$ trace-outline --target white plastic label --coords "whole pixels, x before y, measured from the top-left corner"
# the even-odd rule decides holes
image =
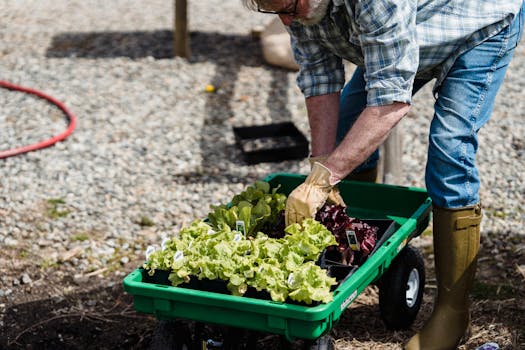
[[[174,261],[174,262],[182,260],[184,257],[183,251],[177,251],[174,255],[173,259]]]
[[[288,276],[287,280],[287,284],[290,285],[292,285],[294,282],[294,274],[292,273],[291,272]]]
[[[241,220],[237,220],[235,224],[236,230],[236,231],[241,232],[245,237],[246,235],[246,231],[245,222]]]
[[[161,249],[164,250],[165,250],[167,244],[170,240],[169,238],[165,237],[162,241],[161,245]]]
[[[148,246],[145,253],[146,259],[147,261],[151,255],[152,254],[155,252],[155,247],[153,246]]]
[[[351,230],[346,230],[346,234],[349,247],[353,250],[355,251],[359,251],[360,249],[360,247],[355,231]]]

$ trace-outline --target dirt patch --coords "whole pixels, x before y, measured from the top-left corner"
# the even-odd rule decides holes
[[[149,349],[158,323],[154,317],[134,312],[132,297],[124,292],[122,285],[123,276],[140,265],[140,261],[131,261],[122,268],[123,273],[106,275],[100,274],[83,279],[74,279],[75,271],[66,264],[44,268],[28,262],[21,264],[16,258],[20,252],[12,249],[0,259],[2,290],[10,289],[11,293],[0,297],[1,334],[0,349]],[[522,270],[525,265],[525,252],[522,235],[488,235],[489,239],[484,237],[478,267],[478,278],[472,294],[472,331],[470,339],[459,348],[463,350],[473,349],[486,342],[497,342],[501,349],[525,349],[525,277]],[[378,288],[372,285],[354,301],[331,331],[337,349],[398,349],[423,323],[430,314],[435,290],[431,246],[423,241],[419,246],[424,255],[427,271],[427,281],[423,306],[411,330],[394,332],[386,329],[379,315]],[[269,334],[251,333],[246,336],[253,348],[264,349],[286,348],[297,349],[304,347],[304,342],[283,343],[279,337]],[[222,337],[229,331],[222,327],[205,325],[200,331],[204,337]],[[16,282],[26,272],[32,279],[30,283]],[[180,328],[196,326],[190,322],[180,322],[175,325]]]

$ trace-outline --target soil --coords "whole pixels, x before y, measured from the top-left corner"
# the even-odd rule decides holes
[[[133,298],[123,290],[122,283],[123,277],[140,265],[142,261],[131,261],[122,267],[120,272],[99,271],[80,278],[74,278],[76,272],[72,265],[62,264],[44,269],[32,263],[32,259],[19,259],[19,251],[12,249],[3,252],[0,258],[0,288],[6,295],[0,296],[0,349],[159,349],[158,336],[159,326],[166,327],[166,322],[160,323],[152,316],[135,312],[133,308]],[[478,266],[477,282],[472,293],[472,323],[470,339],[458,349],[474,349],[487,342],[497,342],[501,349],[525,349],[525,248],[523,235],[491,235],[483,237]],[[400,349],[403,343],[419,328],[430,315],[435,291],[435,283],[431,242],[429,237],[421,237],[414,241],[424,255],[427,272],[427,280],[423,305],[411,329],[404,331],[387,330],[379,315],[378,290],[375,286],[368,287],[351,305],[331,331],[336,349]],[[302,348],[306,342],[285,343],[278,335],[251,333],[245,334],[240,330],[232,330],[236,336],[245,335],[247,339],[252,341],[250,349]],[[224,340],[222,335],[230,333],[222,327],[205,324],[200,331],[205,339]],[[169,323],[179,334],[188,327],[200,326],[188,321],[181,320],[176,323]],[[19,281],[24,272],[30,276],[31,281]]]

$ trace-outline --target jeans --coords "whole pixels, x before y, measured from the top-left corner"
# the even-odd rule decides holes
[[[426,188],[435,205],[445,208],[459,208],[479,203],[479,188],[480,182],[475,162],[475,158],[478,147],[478,131],[489,120],[497,93],[502,83],[507,69],[523,31],[525,4],[511,24],[494,36],[459,56],[447,76],[437,90],[437,98],[434,105],[434,115],[430,126],[428,155],[425,176]],[[337,143],[342,140],[366,105],[366,91],[362,68],[357,67],[351,79],[341,92],[339,121],[337,135]],[[377,149],[366,161],[353,171],[357,172],[367,170],[377,165],[379,154]],[[420,90],[429,80],[415,79],[413,87],[413,94]]]

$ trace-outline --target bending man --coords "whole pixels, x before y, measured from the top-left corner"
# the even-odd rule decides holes
[[[287,202],[286,219],[288,224],[310,217],[322,206],[337,183],[350,174],[375,179],[378,156],[377,150],[392,129],[409,111],[412,95],[434,78],[435,109],[429,132],[429,146],[425,178],[427,190],[433,201],[433,232],[438,294],[433,313],[422,330],[407,343],[406,349],[454,349],[459,343],[470,321],[468,295],[474,278],[482,212],[479,195],[479,180],[475,159],[478,143],[477,133],[488,120],[492,112],[495,98],[515,49],[521,37],[523,24],[523,0],[246,0],[242,1],[248,8],[278,15],[289,31],[295,59],[300,66],[297,82],[305,97],[311,133],[311,153],[317,160],[305,182],[291,193]],[[345,84],[343,59],[353,62],[357,67],[350,81]]]

